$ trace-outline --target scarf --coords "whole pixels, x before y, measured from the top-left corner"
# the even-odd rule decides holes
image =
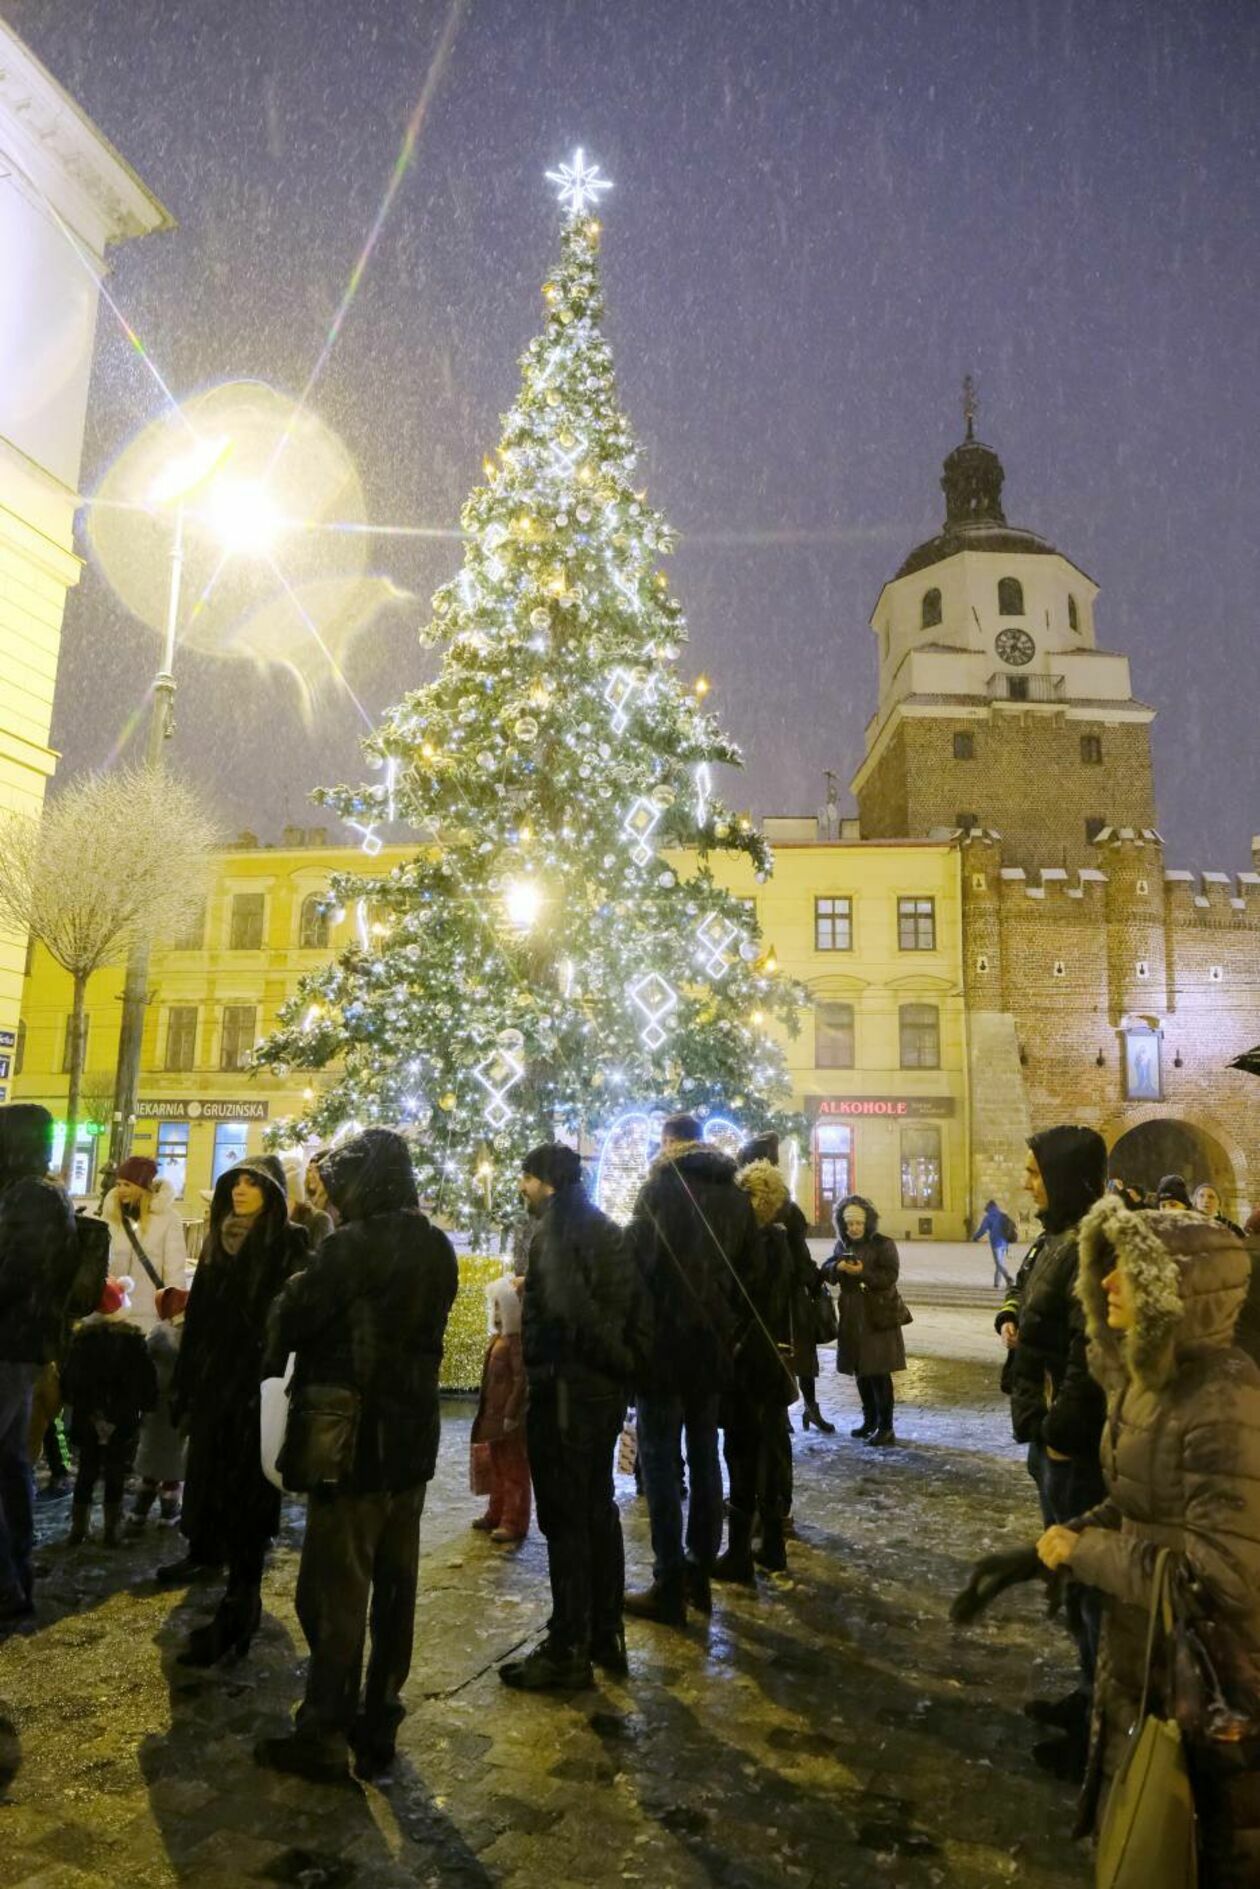
[[[230,1212],[225,1218],[219,1230],[219,1242],[224,1252],[230,1256],[236,1256],[261,1218],[261,1212],[246,1216]]]

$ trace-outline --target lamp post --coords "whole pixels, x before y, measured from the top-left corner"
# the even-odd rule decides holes
[[[264,552],[280,523],[261,486],[235,484],[223,478],[223,468],[232,451],[232,439],[222,436],[199,441],[187,452],[171,460],[152,483],[148,496],[153,509],[173,509],[170,569],[162,659],[154,683],[145,762],[155,773],[164,769],[165,743],[174,734],[175,654],[181,611],[186,528],[190,519],[207,524],[229,556],[236,550]],[[140,934],[133,943],[127,958],[108,1158],[114,1166],[128,1155],[135,1122],[145,1017],[149,1001],[150,939]],[[205,512],[190,513],[190,501],[199,495],[205,498]]]

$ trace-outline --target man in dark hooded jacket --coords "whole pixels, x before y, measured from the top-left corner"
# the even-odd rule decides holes
[[[1102,1137],[1093,1129],[1065,1124],[1031,1136],[1024,1183],[1044,1230],[1027,1252],[1011,1293],[996,1316],[995,1328],[1009,1350],[1002,1385],[1009,1392],[1014,1438],[1028,1446],[1028,1469],[1037,1486],[1045,1525],[1065,1523],[1102,1501],[1104,1493],[1099,1454],[1106,1398],[1088,1370],[1085,1316],[1074,1291],[1078,1268],[1077,1231],[1080,1220],[1107,1188],[1107,1149]],[[1068,1622],[1078,1645],[1082,1683],[1067,1699],[1053,1703],[1033,1701],[1029,1715],[1068,1734],[1066,1742],[1036,1747],[1037,1760],[1061,1776],[1071,1776],[1083,1767],[1100,1624],[1100,1601],[1093,1589],[1070,1583],[1067,1610]]]
[[[412,1653],[421,1514],[440,1439],[438,1376],[447,1321],[458,1285],[458,1268],[451,1242],[420,1212],[408,1144],[394,1131],[372,1127],[322,1158],[320,1174],[339,1221],[305,1271],[290,1281],[272,1308],[268,1340],[274,1366],[295,1352],[291,1397],[312,1386],[349,1388],[357,1393],[358,1419],[352,1466],[337,1486],[312,1490],[296,1594],[297,1613],[311,1651],[306,1689],[292,1735],[262,1741],[255,1749],[259,1763],[323,1782],[345,1777],[349,1742],[361,1777],[381,1776],[391,1765]],[[369,1596],[371,1643],[362,1709],[359,1696]]]
[[[49,1111],[35,1104],[13,1104],[0,1109],[0,1627],[32,1612],[33,1480],[27,1449],[33,1385],[44,1363],[55,1355],[65,1306],[80,1262],[72,1207],[62,1187],[48,1174],[54,1128]]]
[[[565,1144],[547,1143],[528,1152],[522,1164],[521,1195],[534,1221],[523,1294],[522,1344],[529,1389],[526,1442],[539,1522],[546,1539],[553,1606],[546,1638],[531,1654],[500,1667],[503,1682],[518,1689],[577,1688],[592,1684],[592,1662],[619,1675],[627,1671],[623,1626],[624,1549],[613,1481],[613,1459],[634,1374],[635,1276],[625,1253],[622,1231],[590,1201],[582,1185],[580,1156]]]
[[[644,1287],[652,1333],[650,1356],[639,1372],[637,1405],[641,1468],[649,1511],[655,1575],[647,1591],[626,1595],[625,1613],[676,1626],[685,1626],[688,1601],[703,1613],[711,1610],[710,1570],[717,1557],[722,1535],[722,1487],[717,1442],[719,1393],[730,1378],[737,1332],[745,1297],[740,1282],[755,1263],[759,1237],[751,1203],[735,1182],[736,1163],[702,1141],[700,1126],[694,1117],[676,1116],[664,1123],[661,1150],[637,1199],[626,1237]],[[691,1486],[685,1553],[678,1465],[684,1433]]]

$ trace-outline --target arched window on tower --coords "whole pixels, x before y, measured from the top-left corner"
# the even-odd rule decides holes
[[[941,591],[937,588],[931,588],[923,594],[921,605],[921,627],[925,629],[939,625],[942,621],[942,602]]]
[[[998,610],[1000,615],[1007,616],[1023,615],[1025,611],[1022,583],[1016,578],[1008,576],[998,580]]]
[[[1067,601],[1067,611],[1068,625],[1071,632],[1079,633],[1079,625],[1078,608],[1075,596],[1069,593]]]
[[[303,902],[301,909],[300,928],[300,948],[305,950],[328,949],[330,934],[330,920],[325,894],[310,894]]]

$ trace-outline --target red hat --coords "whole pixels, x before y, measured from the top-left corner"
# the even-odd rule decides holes
[[[130,1294],[134,1281],[128,1277],[107,1277],[97,1308],[98,1313],[106,1317],[113,1316],[130,1307]]]
[[[129,1182],[139,1185],[147,1190],[152,1188],[157,1177],[157,1162],[149,1157],[141,1155],[131,1155],[119,1164],[116,1175],[116,1180]]]
[[[185,1289],[173,1286],[166,1286],[155,1293],[155,1305],[159,1320],[170,1321],[182,1314],[188,1302],[189,1292]]]

